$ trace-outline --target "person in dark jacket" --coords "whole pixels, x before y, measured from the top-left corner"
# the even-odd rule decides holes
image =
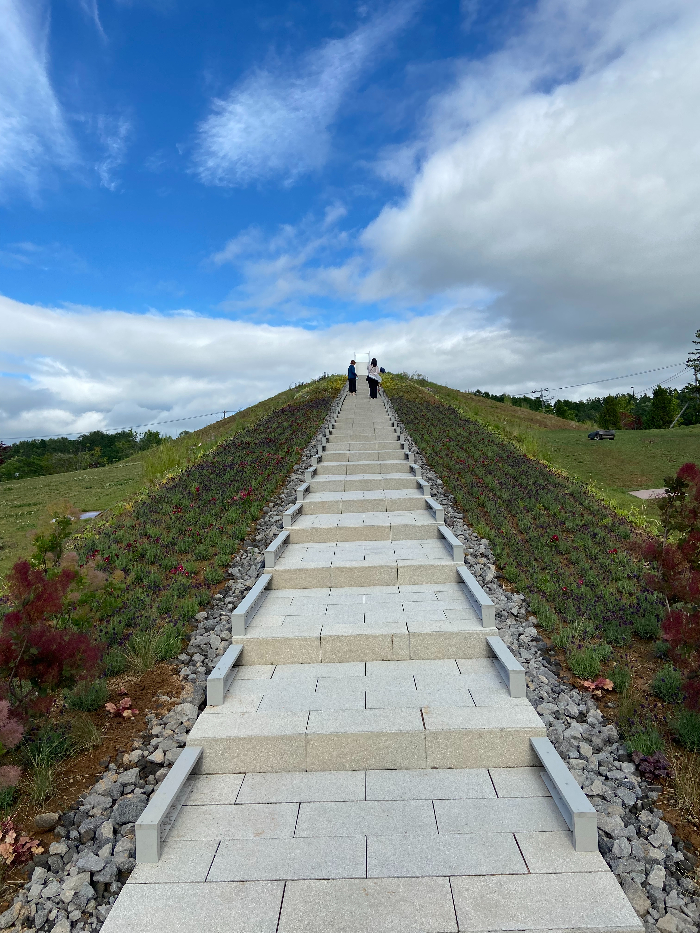
[[[348,373],[349,393],[356,394],[356,376],[355,361],[351,359],[351,362],[348,368]]]

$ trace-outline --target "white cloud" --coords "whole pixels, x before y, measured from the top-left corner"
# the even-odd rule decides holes
[[[440,382],[461,388],[521,391],[543,384],[556,385],[596,378],[619,373],[619,361],[604,342],[586,344],[580,364],[572,366],[570,348],[510,332],[506,326],[485,323],[482,314],[468,307],[452,307],[423,317],[383,318],[310,330],[294,325],[280,326],[197,316],[186,310],[169,316],[153,313],[138,315],[87,308],[56,309],[24,304],[0,296],[0,315],[4,324],[0,366],[0,439],[118,427],[241,408],[324,371],[344,372],[352,354],[369,349],[389,371],[419,371]],[[647,368],[653,345],[626,356],[626,372]],[[164,426],[162,430],[174,433],[207,419]],[[586,397],[594,388],[577,393]]]
[[[35,198],[46,181],[47,172],[54,168],[66,169],[75,162],[76,155],[74,144],[49,78],[47,46],[47,22],[44,5],[30,0],[0,0],[0,139],[0,196],[6,196],[16,189]]]
[[[322,47],[307,54],[297,67],[286,73],[281,66],[256,69],[237,84],[226,98],[212,100],[212,112],[199,126],[194,165],[201,180],[208,184],[227,186],[244,185],[259,179],[278,178],[289,183],[299,176],[322,167],[327,158],[330,144],[329,127],[336,118],[343,99],[390,38],[408,21],[415,4],[405,2],[384,15],[378,16],[343,39],[328,40]]]
[[[117,189],[120,181],[114,176],[116,171],[124,161],[132,128],[131,122],[123,115],[118,116],[98,115],[97,120],[97,136],[104,150],[103,156],[95,165],[101,186],[113,191]]]
[[[367,300],[391,297],[416,301],[477,283],[500,294],[490,311],[519,333],[539,336],[550,345],[565,343],[574,351],[595,341],[626,356],[642,346],[657,343],[659,353],[681,353],[697,326],[697,296],[700,291],[697,239],[700,226],[700,138],[697,115],[700,105],[700,9],[691,0],[671,0],[663,5],[645,0],[541,0],[525,30],[487,61],[467,65],[455,88],[435,101],[423,136],[397,157],[396,175],[404,175],[411,158],[423,160],[402,204],[387,206],[366,232],[363,241],[375,265],[359,294]]]

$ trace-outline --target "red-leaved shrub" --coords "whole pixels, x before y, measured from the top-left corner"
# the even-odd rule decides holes
[[[653,571],[648,575],[647,582],[667,598],[668,612],[662,624],[663,638],[668,642],[673,657],[685,666],[690,661],[690,669],[684,687],[687,706],[700,710],[700,469],[694,463],[686,463],[679,470],[675,478],[666,479],[667,494],[660,506],[663,518],[664,532],[662,539],[647,542],[642,550],[643,557],[654,565]]]
[[[49,691],[87,677],[94,672],[100,657],[100,649],[86,634],[55,628],[49,620],[61,610],[65,596],[75,577],[75,571],[67,569],[51,574],[33,567],[26,561],[17,561],[6,578],[13,609],[3,618],[0,630],[0,688],[12,707],[17,708],[23,715],[36,714],[50,705]]]

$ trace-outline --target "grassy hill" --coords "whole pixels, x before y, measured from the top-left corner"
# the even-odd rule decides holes
[[[320,384],[312,383],[304,387],[287,390],[223,419],[145,452],[106,467],[12,481],[0,484],[0,580],[15,561],[31,552],[31,536],[47,520],[48,510],[54,503],[67,501],[80,511],[109,510],[128,500],[150,484],[154,484],[170,473],[195,462],[221,441],[252,425],[269,414],[296,399],[301,400]],[[340,383],[337,378],[338,387],[332,386],[332,391],[339,391]]]

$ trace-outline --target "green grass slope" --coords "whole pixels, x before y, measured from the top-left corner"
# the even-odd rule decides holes
[[[295,389],[286,390],[228,417],[148,451],[112,465],[95,469],[13,481],[0,484],[0,580],[15,561],[30,554],[32,534],[47,521],[48,510],[54,503],[67,501],[80,511],[102,511],[114,509],[165,477],[195,463],[218,443],[253,425],[268,415],[295,400],[301,400],[320,391],[336,393],[343,382],[338,376]]]

